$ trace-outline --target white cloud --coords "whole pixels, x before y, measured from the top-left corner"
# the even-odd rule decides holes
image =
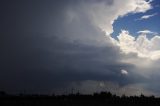
[[[121,72],[121,74],[126,75],[128,75],[128,71],[124,69],[122,69]]]
[[[143,34],[158,34],[155,32],[153,32],[149,30],[141,30],[143,31],[139,31],[136,33]]]
[[[143,20],[148,19],[158,14],[156,13],[150,15],[146,15],[142,16],[140,19],[137,20]]]
[[[160,36],[155,36],[149,40],[146,36],[146,35],[143,34],[139,35],[136,39],[134,36],[130,35],[128,31],[122,30],[123,31],[119,34],[117,44],[119,46],[123,53],[127,54],[132,53],[136,53],[139,57],[154,60],[160,59],[160,47],[158,46],[160,43]],[[140,31],[142,32],[149,33],[149,31]]]

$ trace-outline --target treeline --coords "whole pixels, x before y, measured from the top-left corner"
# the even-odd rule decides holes
[[[0,92],[0,106],[7,106],[9,105],[14,106],[12,105],[19,106],[83,106],[98,106],[117,105],[149,105],[147,104],[154,105],[160,105],[160,98],[157,98],[153,96],[145,96],[142,94],[139,96],[124,96],[126,95],[119,96],[112,94],[109,92],[107,92],[95,93],[91,95],[86,95],[78,93],[74,94],[62,95],[40,95],[36,94],[32,95],[21,94],[17,95],[10,95],[4,92]]]

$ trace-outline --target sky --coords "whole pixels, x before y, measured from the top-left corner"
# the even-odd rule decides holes
[[[151,95],[160,96],[160,87],[159,83],[160,79],[160,45],[160,19],[159,21],[160,13],[160,0],[22,0],[0,0],[0,14],[1,12],[0,22],[0,90],[10,93],[26,93],[53,94],[51,93],[60,94],[67,94],[73,92],[79,92],[85,94],[90,94],[95,92],[108,91],[118,95],[139,95],[143,93],[145,95]]]

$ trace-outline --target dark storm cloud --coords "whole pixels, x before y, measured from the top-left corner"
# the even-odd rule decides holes
[[[118,61],[120,57],[119,48],[111,44],[109,39],[100,29],[93,25],[89,19],[85,14],[78,10],[78,1],[72,0],[68,1],[64,0],[57,1],[47,0],[38,0],[33,1],[29,0],[25,1],[17,0],[6,0],[0,2],[1,14],[0,23],[1,21],[0,30],[0,44],[1,42],[0,49],[1,49],[0,56],[0,89],[12,92],[22,92],[24,89],[28,92],[34,92],[47,93],[51,91],[56,88],[68,86],[71,82],[76,81],[94,80],[99,81],[107,80],[117,82],[123,84],[134,83],[133,79],[135,79],[133,76],[127,77],[122,76],[120,70],[125,69],[129,70],[129,69],[134,67],[133,65],[122,63]],[[68,15],[67,9],[71,9],[72,6],[72,9],[77,9],[77,16]],[[110,0],[106,3],[113,4]]]

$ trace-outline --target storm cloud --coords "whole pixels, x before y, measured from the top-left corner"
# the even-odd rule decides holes
[[[150,79],[151,75],[148,71],[142,72],[146,69],[146,65],[138,64],[143,62],[147,64],[145,61],[149,59],[139,57],[139,52],[133,52],[130,50],[133,45],[127,45],[129,52],[126,53],[124,49],[125,46],[120,44],[125,43],[123,38],[124,34],[123,31],[119,37],[119,41],[111,37],[111,33],[113,32],[113,28],[112,24],[120,17],[123,17],[130,13],[134,14],[139,13],[143,13],[152,8],[150,1],[148,2],[144,0],[99,0],[84,0],[80,1],[76,0],[44,0],[33,1],[29,0],[23,2],[19,0],[11,1],[5,1],[7,0],[1,2],[0,11],[3,15],[0,19],[1,23],[0,50],[1,48],[0,57],[0,89],[13,93],[23,92],[32,93],[61,93],[68,92],[73,87],[80,90],[83,93],[90,93],[103,90],[110,90],[116,86],[118,86],[118,92],[112,91],[115,93],[120,94],[125,93],[129,95],[134,93],[139,88],[140,90],[138,94],[143,92],[147,94],[155,90],[156,87],[148,88],[148,87],[152,82]],[[147,70],[155,70],[154,72],[160,68],[152,63],[156,61],[149,60]],[[154,37],[151,41],[156,42],[159,37]],[[128,89],[131,86],[135,87],[135,84],[137,89]],[[131,34],[126,42],[130,42]],[[126,92],[121,91],[123,88],[127,89]],[[146,89],[150,89],[152,91],[144,90]],[[91,92],[88,91],[92,88]],[[156,74],[151,74],[157,76]],[[100,86],[96,87],[96,85]]]

